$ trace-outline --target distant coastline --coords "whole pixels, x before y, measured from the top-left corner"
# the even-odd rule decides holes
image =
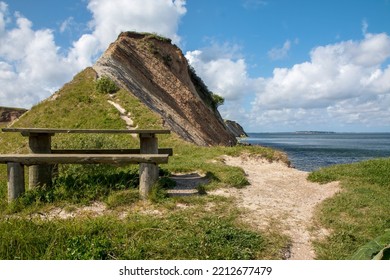
[[[334,134],[337,132],[329,131],[296,131],[295,134]]]

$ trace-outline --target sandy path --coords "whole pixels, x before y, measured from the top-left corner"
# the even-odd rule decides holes
[[[222,189],[218,190],[213,194],[232,195],[238,198],[238,204],[248,210],[244,219],[258,229],[265,230],[270,227],[280,227],[280,230],[291,237],[292,244],[285,256],[288,259],[306,260],[315,258],[315,254],[310,241],[314,238],[313,234],[308,229],[311,225],[314,208],[319,203],[339,191],[339,187],[337,182],[321,185],[307,181],[307,177],[308,173],[287,167],[284,163],[277,162],[271,163],[262,159],[250,158],[246,156],[236,157],[226,157],[224,159],[226,164],[243,168],[247,175],[251,186],[241,189]],[[325,233],[318,232],[316,237]]]

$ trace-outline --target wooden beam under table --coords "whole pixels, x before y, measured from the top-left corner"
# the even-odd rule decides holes
[[[59,150],[55,149],[57,150],[51,150],[52,155],[53,154],[140,154],[142,150],[138,149],[90,149],[86,150],[76,149],[63,149]],[[158,154],[167,154],[170,156],[174,155],[173,154],[173,149],[171,148],[159,148],[158,150]]]

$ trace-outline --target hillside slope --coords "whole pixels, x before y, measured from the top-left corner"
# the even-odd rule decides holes
[[[161,116],[165,126],[171,129],[187,141],[203,146],[218,145],[231,145],[236,143],[235,137],[226,127],[212,99],[212,95],[204,84],[196,75],[179,48],[171,44],[170,40],[151,34],[142,34],[131,32],[125,32],[120,34],[117,40],[111,45],[93,67],[99,76],[107,76],[141,100],[147,107]]]

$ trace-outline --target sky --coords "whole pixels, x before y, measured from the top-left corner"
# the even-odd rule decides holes
[[[222,117],[238,121],[247,132],[285,132],[306,130],[348,132],[390,132],[390,0],[191,0],[0,0],[0,106],[20,107],[29,108],[47,98],[84,68],[92,65],[121,31],[153,32],[171,38],[182,50],[189,62],[211,91],[225,97],[225,104],[219,107]]]

